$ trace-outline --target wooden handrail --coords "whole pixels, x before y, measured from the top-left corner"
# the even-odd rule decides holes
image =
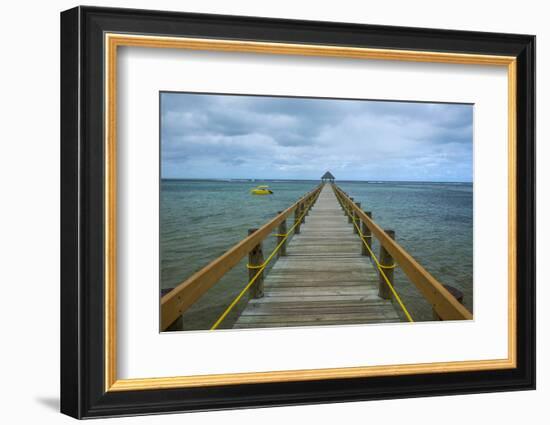
[[[344,201],[349,209],[352,209],[360,220],[369,228],[371,232],[394,259],[410,280],[430,303],[439,316],[444,320],[469,320],[473,319],[472,313],[458,301],[455,298],[446,288],[425,269],[402,247],[396,242],[380,227],[359,207],[354,203],[346,193],[335,184],[331,184],[333,189]]]
[[[161,298],[161,312],[160,316],[161,329],[165,330],[174,322],[206,292],[234,267],[257,245],[263,241],[283,221],[297,208],[304,203],[309,201],[320,192],[324,184],[321,184],[306,194],[288,208],[276,216],[253,233],[232,247],[222,255],[194,274]]]

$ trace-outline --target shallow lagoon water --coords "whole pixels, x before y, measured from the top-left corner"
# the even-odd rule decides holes
[[[319,181],[276,181],[163,180],[161,184],[160,221],[161,288],[171,288],[180,283],[223,253],[246,236],[249,228],[259,227],[317,185]],[[394,229],[397,240],[412,256],[442,283],[454,286],[464,292],[464,304],[472,311],[473,242],[473,192],[471,183],[361,182],[336,182],[368,211],[372,211],[374,220],[385,229]],[[244,260],[228,273],[186,312],[184,319],[184,329],[191,330],[208,329],[248,282],[248,272]],[[432,320],[431,307],[398,268],[396,274],[396,288],[416,321]],[[275,194],[268,196],[251,196],[250,189],[260,184],[268,184]],[[245,303],[244,299],[220,327],[230,327]],[[275,238],[268,238],[264,245],[264,256],[268,255],[275,246]],[[379,247],[375,244],[376,254]]]

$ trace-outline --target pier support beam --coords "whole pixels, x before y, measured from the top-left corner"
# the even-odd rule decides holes
[[[361,220],[360,222],[359,217],[355,209],[353,211],[353,217],[354,223],[357,225],[353,225],[353,230],[355,234],[359,234],[359,230],[361,225]],[[358,202],[354,204],[361,209],[361,204],[362,203]]]
[[[352,223],[352,217],[353,211],[351,215],[350,213],[348,216],[348,223]],[[350,197],[350,199],[352,204],[354,202],[354,198]],[[349,211],[350,207],[348,206],[346,206],[348,209]]]
[[[166,331],[179,331],[183,330],[183,315],[182,315],[167,328]]]
[[[278,229],[277,244],[278,245],[282,242],[287,232],[287,228],[286,219],[284,219],[279,225]],[[287,256],[286,252],[287,240],[285,240],[285,241],[280,248],[278,252],[279,256]],[[278,215],[282,213],[282,211],[278,211]]]
[[[392,285],[394,284],[394,270],[393,265],[395,264],[393,258],[385,248],[381,244],[380,251],[380,264],[384,273]],[[389,287],[381,273],[379,271],[379,296],[384,299],[392,299],[392,293]],[[387,229],[389,230],[384,230],[385,232],[390,238],[395,239],[395,231]]]
[[[183,330],[183,315],[178,315],[180,316],[165,329],[167,331],[179,331]],[[170,292],[175,288],[173,287],[169,287],[171,288],[162,288],[160,294],[161,298]]]
[[[463,292],[456,288],[452,286],[448,285],[443,285],[447,291],[449,291],[457,301],[463,304],[464,299],[464,295]],[[433,320],[435,321],[439,321],[443,320],[437,313],[434,308],[433,310],[432,308],[433,316]]]
[[[364,223],[366,222],[361,222],[361,227],[362,237],[363,237],[366,244],[372,249],[372,235],[370,230],[366,224]],[[370,258],[371,256],[370,252],[369,251],[366,247],[364,243],[362,243],[361,246],[361,254]],[[372,219],[372,214],[370,211],[366,211],[365,213],[368,217]]]
[[[313,198],[314,197],[308,197],[305,203],[305,216],[309,216],[309,212],[312,206],[311,202]],[[304,220],[305,222],[305,218],[304,216]]]
[[[302,204],[300,204],[302,203],[298,204],[295,210],[294,219],[294,224],[296,224],[296,226],[294,229],[294,234],[299,234],[300,232],[300,224],[302,223],[299,223],[300,217],[301,216]]]
[[[262,244],[261,242],[253,248],[249,253],[248,263],[249,281],[258,273],[258,269],[264,262],[264,258],[263,253]],[[251,298],[262,298],[264,294],[264,287],[263,283],[264,279],[264,272],[263,270],[251,287],[250,286],[249,293]],[[259,229],[248,229],[248,234],[250,235]]]

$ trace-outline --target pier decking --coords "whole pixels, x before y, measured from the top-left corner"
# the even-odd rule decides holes
[[[264,297],[251,299],[233,327],[238,328],[253,328],[393,322],[402,321],[390,299],[383,299],[378,296],[378,274],[369,258],[361,254],[361,240],[353,231],[353,225],[349,223],[330,185],[325,185],[305,221],[301,226],[301,230],[288,244],[286,256],[280,257],[264,278]]]

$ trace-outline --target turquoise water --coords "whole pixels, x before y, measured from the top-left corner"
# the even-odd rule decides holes
[[[246,236],[249,228],[257,228],[317,185],[319,181],[265,181],[275,193],[270,196],[251,196],[249,190],[264,181],[228,181],[162,180],[161,185],[160,226],[161,288],[172,288],[219,256]],[[338,182],[339,186],[361,203],[363,209],[372,211],[374,219],[381,227],[395,230],[397,241],[431,273],[442,283],[452,285],[463,291],[465,305],[472,311],[472,244],[473,232],[472,183],[350,182]],[[228,273],[186,312],[184,319],[184,330],[208,329],[247,283],[246,258]],[[416,289],[398,269],[396,275],[396,287],[415,320],[432,320],[431,308]],[[246,301],[244,300],[225,321],[222,327],[230,327]],[[264,246],[264,253],[269,253],[275,245],[275,238],[268,238]]]

